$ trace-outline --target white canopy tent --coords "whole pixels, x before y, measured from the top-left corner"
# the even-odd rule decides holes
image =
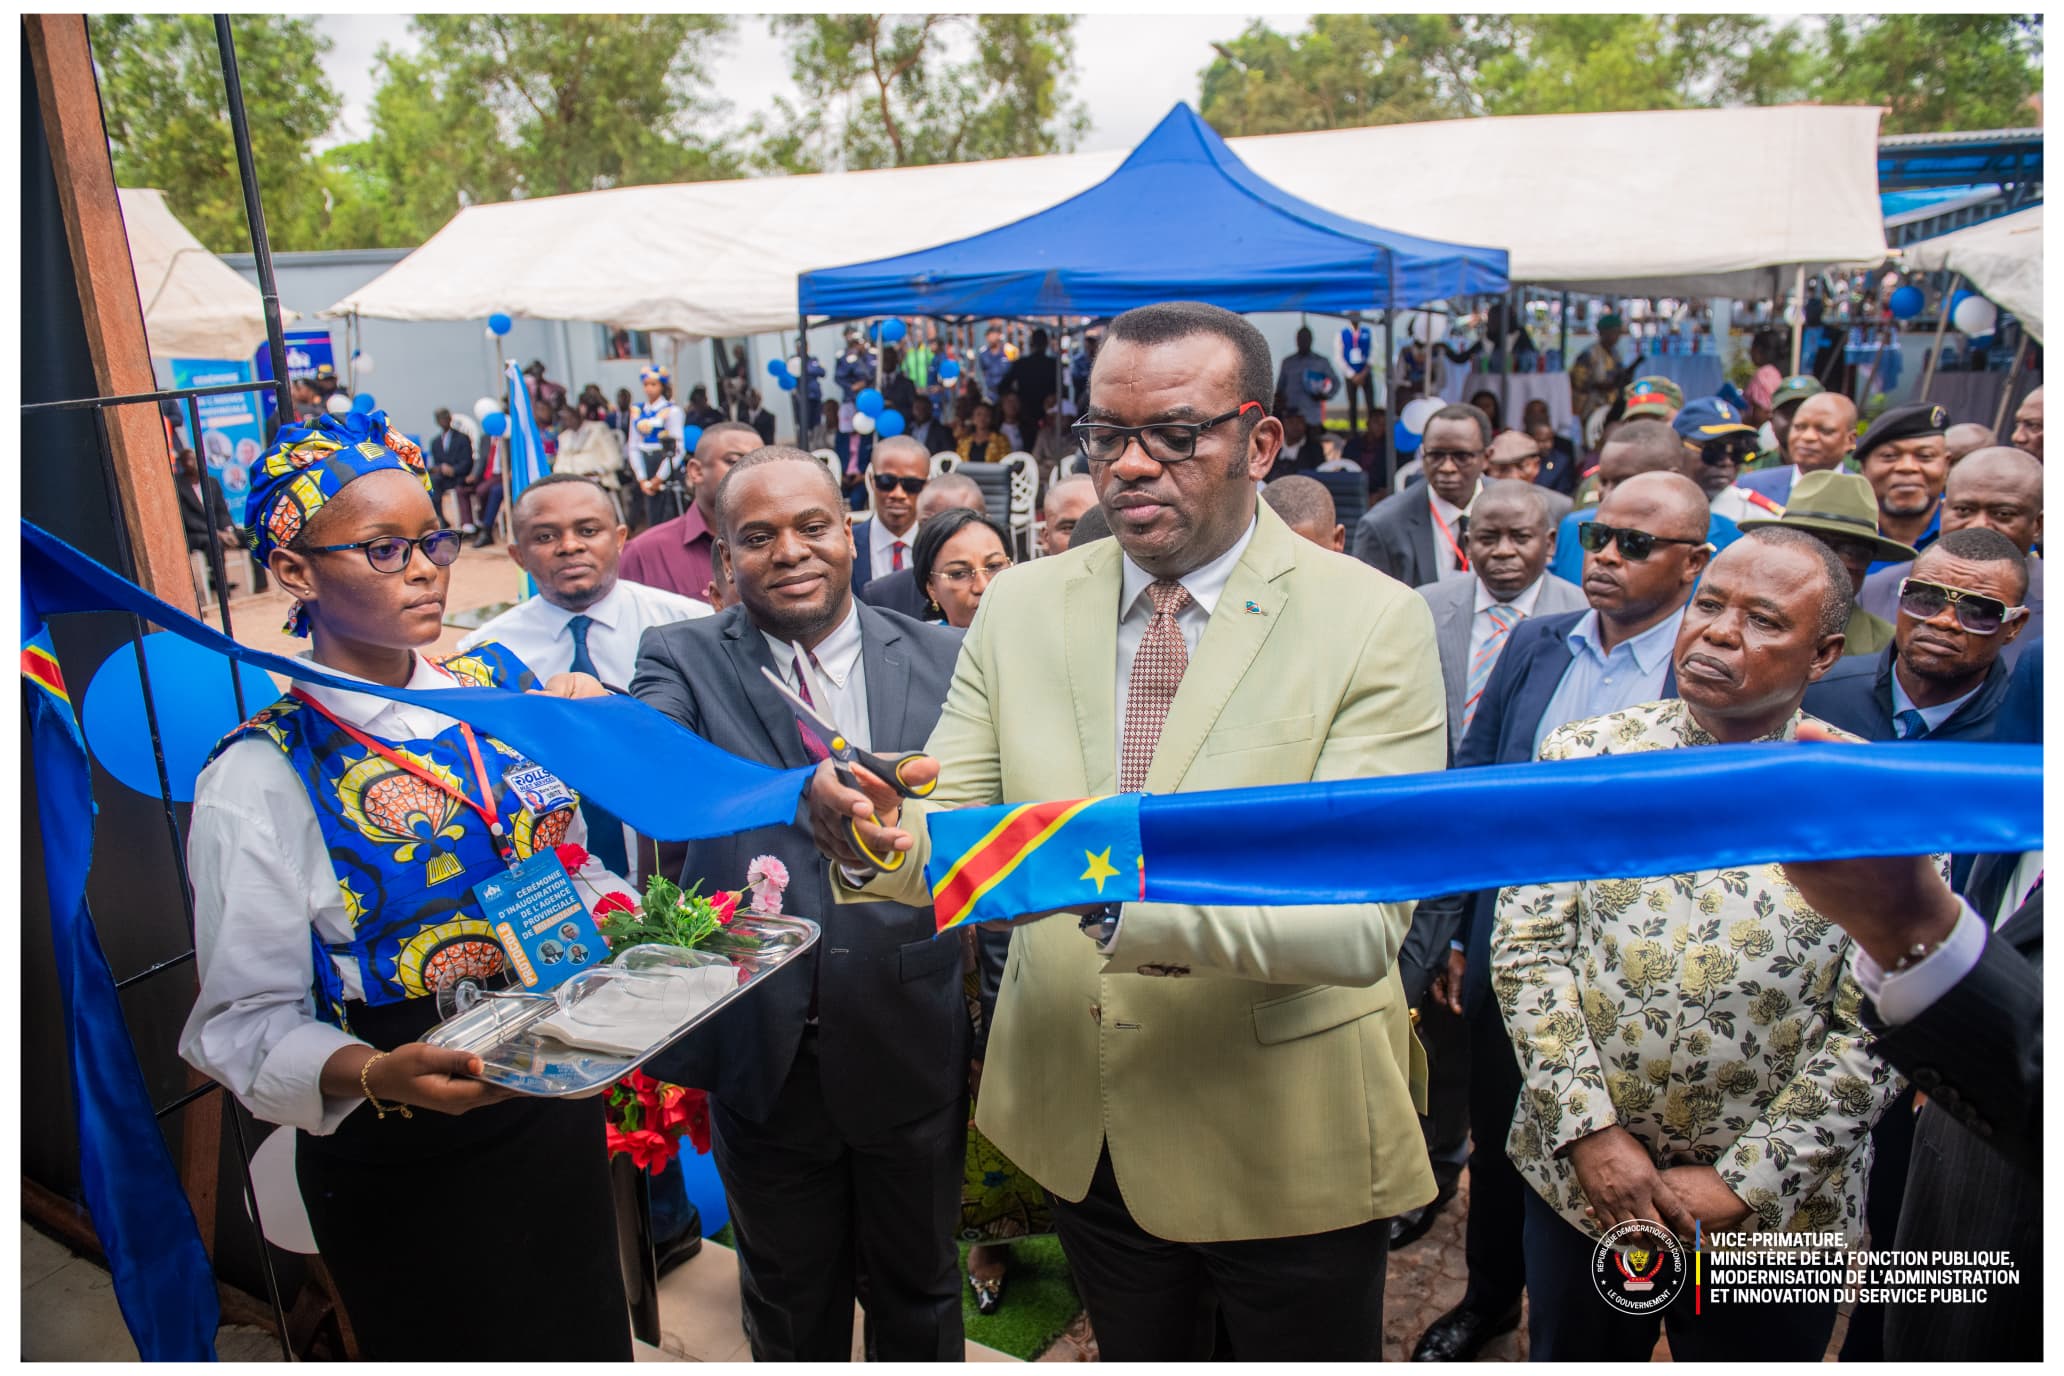
[[[1343,216],[1429,238],[1507,246],[1514,282],[1615,293],[1754,297],[1782,290],[1796,267],[1881,262],[1887,254],[1876,184],[1877,108],[1789,106],[1767,108],[1491,118],[1236,139],[1229,144],[1257,175]],[[1009,223],[1079,193],[1117,168],[1123,151],[876,171],[634,188],[468,208],[408,258],[325,312],[404,320],[478,319],[496,311],[532,318],[582,320],[696,336],[775,332],[796,323],[796,278],[801,272],[912,252]]]
[[[150,353],[154,358],[248,359],[267,336],[261,298],[259,291],[206,247],[172,213],[161,190],[124,188],[117,191],[143,314]]]
[[[1906,265],[1925,271],[1945,270],[1961,274],[1978,292],[2019,318],[2031,336],[2039,342],[2044,338],[2043,281],[2043,207],[2038,206],[1910,245],[1900,255]]]

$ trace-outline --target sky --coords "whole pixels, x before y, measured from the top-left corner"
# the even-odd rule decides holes
[[[1075,98],[1085,106],[1091,124],[1076,152],[1130,149],[1180,100],[1196,101],[1199,75],[1214,57],[1210,44],[1237,36],[1258,16],[1254,15],[1083,14],[1076,28]],[[319,148],[363,137],[370,131],[367,112],[374,90],[377,51],[382,43],[409,52],[418,48],[406,15],[318,15],[315,22],[335,44],[323,67],[344,98],[339,125]],[[783,48],[759,15],[740,15],[723,68],[733,124],[741,124],[754,112],[771,109],[775,95],[795,96]],[[1303,27],[1308,15],[1269,15],[1270,27],[1287,32]]]

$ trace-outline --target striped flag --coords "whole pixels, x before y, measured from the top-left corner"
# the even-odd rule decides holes
[[[1142,900],[1145,883],[1139,824],[1140,794],[929,813],[933,860],[927,869],[933,885],[936,926],[939,932],[969,922],[997,920],[1064,907]]]

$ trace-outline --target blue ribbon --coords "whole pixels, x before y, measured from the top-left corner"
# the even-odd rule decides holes
[[[577,701],[484,687],[426,691],[389,687],[339,676],[313,663],[247,647],[134,585],[75,548],[26,520],[22,521],[22,586],[43,613],[127,611],[227,657],[297,680],[418,705],[464,720],[540,762],[643,835],[666,841],[715,837],[794,822],[808,769],[782,771],[743,760],[698,737],[670,718],[635,699],[618,695]]]

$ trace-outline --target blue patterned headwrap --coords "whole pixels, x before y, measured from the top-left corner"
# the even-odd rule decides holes
[[[324,414],[307,423],[283,426],[271,446],[252,469],[244,519],[256,557],[263,563],[275,549],[288,546],[320,508],[354,479],[392,468],[414,474],[430,492],[431,482],[421,449],[388,425],[384,411],[366,413]],[[305,609],[296,602],[284,629],[297,637],[309,634]]]

